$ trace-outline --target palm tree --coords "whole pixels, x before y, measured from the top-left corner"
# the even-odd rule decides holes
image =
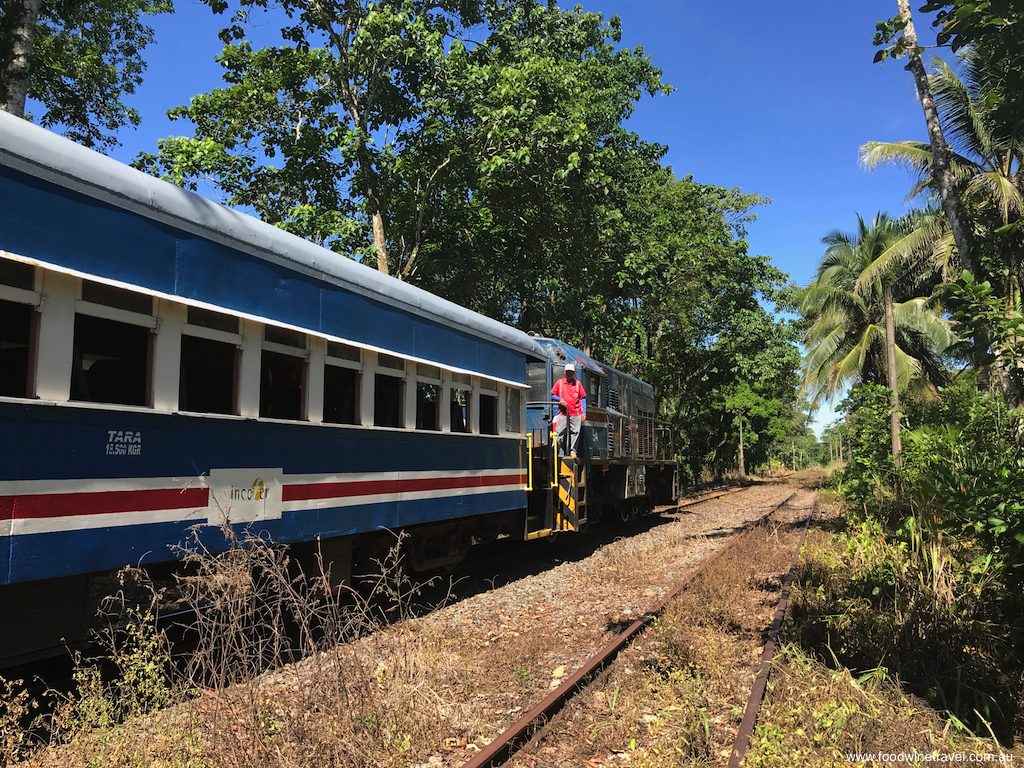
[[[962,56],[962,78],[942,59],[936,59],[929,82],[941,115],[945,135],[954,151],[951,158],[951,169],[956,181],[956,187],[973,223],[976,245],[987,243],[995,264],[989,264],[988,274],[976,277],[995,277],[994,272],[1001,272],[1006,276],[1002,287],[1010,309],[1019,306],[1021,288],[1024,282],[1021,257],[1021,216],[1024,209],[1024,176],[1020,170],[1024,161],[1024,121],[1005,122],[994,106],[1000,78],[978,52],[968,50]],[[909,195],[915,197],[929,189],[937,191],[932,175],[934,154],[931,145],[914,141],[884,142],[867,142],[861,149],[862,162],[871,169],[885,163],[906,165],[918,173],[918,178]],[[985,260],[974,258],[979,265]]]
[[[899,394],[908,388],[933,392],[946,378],[940,355],[955,340],[948,324],[932,306],[913,253],[941,253],[940,238],[928,238],[935,231],[934,212],[895,220],[878,213],[869,224],[859,215],[857,232],[851,234],[835,231],[822,238],[827,250],[812,282],[803,292],[801,310],[810,323],[805,335],[804,387],[815,403],[840,391],[846,384],[859,381],[884,383],[890,388],[892,453],[900,454]]]
[[[902,24],[903,40],[908,58],[907,68],[913,75],[931,143],[932,154],[929,177],[935,188],[950,226],[951,234],[958,247],[963,262],[973,272],[976,267],[974,255],[971,251],[970,242],[965,219],[963,203],[955,187],[955,180],[951,160],[952,153],[946,139],[933,92],[922,61],[909,0],[897,0],[898,16]]]

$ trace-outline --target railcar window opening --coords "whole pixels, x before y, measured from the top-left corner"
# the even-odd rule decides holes
[[[440,367],[419,363],[415,367],[416,404],[415,425],[416,430],[439,431],[441,427],[442,373]]]
[[[527,382],[530,387],[528,397],[528,401],[535,402],[544,402],[550,400],[550,393],[547,383],[547,379],[548,367],[547,363],[539,363],[535,362],[529,364],[527,370]]]
[[[235,336],[240,335],[240,318],[212,310],[188,305],[187,309],[186,324],[194,329],[201,328]]]
[[[481,392],[479,396],[480,434],[493,435],[498,435],[498,410],[497,403],[498,399],[496,394],[489,394]]]
[[[441,370],[439,367],[422,364],[417,364],[416,369],[416,376],[418,380],[434,384],[440,385],[442,378]]]
[[[235,344],[189,335],[182,335],[181,342],[179,389],[179,409],[183,411],[219,414],[237,414],[238,350]]]
[[[36,291],[36,270],[34,266],[5,258],[0,258],[0,285],[11,287],[23,291]]]
[[[522,430],[521,426],[522,422],[521,416],[522,408],[522,393],[517,389],[506,387],[505,412],[505,431],[511,433],[519,434]]]
[[[153,314],[153,297],[148,294],[121,288],[104,283],[83,279],[81,283],[81,300],[89,304],[103,306],[136,314],[149,316]]]
[[[327,348],[327,359],[333,365],[349,367],[353,364],[357,367],[361,364],[362,358],[361,351],[359,348],[338,342],[329,341]]]
[[[148,327],[78,312],[75,316],[71,384],[71,399],[77,401],[107,403],[137,406],[149,405],[149,385],[152,351],[152,335]]]
[[[306,419],[305,395],[307,386],[309,354],[306,335],[301,332],[266,324],[263,329],[264,338],[261,351],[260,400],[259,417],[297,421]]]
[[[406,371],[406,361],[401,358],[383,353],[379,353],[377,357],[377,367],[389,369],[397,371]]]
[[[357,424],[359,420],[359,406],[360,372],[355,368],[330,364],[326,364],[324,374],[324,388],[323,419],[324,423],[347,424]]]
[[[27,398],[31,396],[32,383],[31,379],[36,317],[36,313],[33,305],[0,300],[0,396]]]
[[[424,381],[416,381],[416,419],[415,428],[419,430],[438,431],[440,427],[440,411],[441,387],[437,384]]]
[[[471,393],[468,388],[454,386],[454,376],[453,385],[450,392],[450,431],[457,433],[469,433],[471,429],[470,411]]]
[[[308,359],[310,355],[306,335],[300,332],[267,325],[269,326],[264,326],[264,339],[262,347],[265,352],[271,352],[281,355]]]
[[[404,397],[404,381],[402,377],[379,371],[375,373],[374,386],[374,426],[399,428],[404,425],[403,403]]]
[[[264,341],[272,344],[297,350],[307,350],[307,345],[306,334],[299,331],[294,330],[271,325],[264,325]]]
[[[305,416],[304,399],[308,366],[306,361],[300,356],[264,348],[262,351],[260,389],[260,417],[287,420],[303,420]]]

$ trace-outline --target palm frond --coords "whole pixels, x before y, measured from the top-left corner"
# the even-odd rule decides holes
[[[893,307],[894,323],[899,334],[914,333],[922,337],[933,351],[940,355],[958,339],[950,323],[931,307],[927,298],[918,297],[902,302],[894,302]]]
[[[871,141],[862,145],[859,151],[861,164],[869,170],[875,170],[881,165],[896,165],[906,167],[922,175],[927,174],[930,168],[932,155],[930,144],[912,141],[893,142]]]
[[[1010,223],[1010,213],[1021,213],[1024,202],[1021,192],[1011,179],[996,171],[990,171],[974,175],[966,186],[965,191],[969,197],[989,198],[998,207],[1000,215],[1004,224]]]
[[[922,369],[921,362],[916,358],[897,346],[895,352],[895,356],[897,379],[897,385],[900,390],[905,390],[913,380],[919,377]]]
[[[933,64],[933,73],[929,79],[942,120],[947,140],[962,154],[968,153],[980,158],[993,155],[993,140],[988,127],[988,114],[983,105],[971,91],[969,87],[951,68],[943,59],[936,57]]]

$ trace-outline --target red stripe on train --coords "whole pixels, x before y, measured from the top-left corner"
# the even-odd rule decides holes
[[[378,480],[318,483],[287,485],[283,486],[283,501],[298,501],[331,498],[339,498],[396,493],[498,486],[516,483],[525,485],[526,475],[516,473],[496,476],[481,476],[429,478],[414,478],[394,480]]]
[[[208,489],[204,487],[195,488],[32,494],[12,496],[0,496],[0,518],[28,519],[130,512],[137,512],[178,509],[205,508],[208,504]]]

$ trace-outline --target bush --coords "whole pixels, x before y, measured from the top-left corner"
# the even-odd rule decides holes
[[[868,520],[826,539],[816,538],[808,542],[797,579],[798,589],[793,605],[794,628],[800,643],[820,657],[860,674],[883,668],[911,690],[976,733],[987,734],[990,724],[1003,737],[1013,732],[1020,693],[1020,663],[1014,647],[1015,617],[1008,613],[1005,587],[988,571],[960,558],[956,548],[941,536],[928,534],[912,520],[899,531],[887,532],[879,521]]]
[[[866,517],[877,506],[890,500],[894,477],[893,463],[889,451],[889,391],[884,387],[873,384],[863,384],[853,389],[839,408],[846,413],[846,432],[849,441],[851,456],[839,479],[840,485],[849,511]]]

